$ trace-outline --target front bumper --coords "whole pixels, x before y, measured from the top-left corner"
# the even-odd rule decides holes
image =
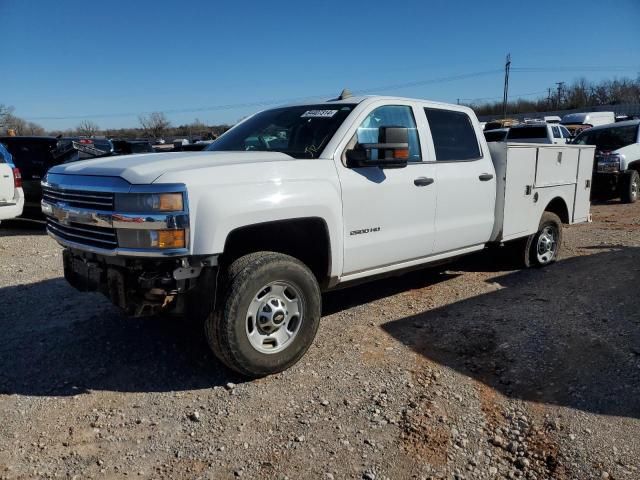
[[[604,172],[593,172],[592,193],[595,194],[615,194],[619,193],[620,183],[621,185],[622,172],[602,173]]]
[[[121,308],[129,316],[135,317],[153,315],[162,312],[182,313],[184,305],[184,294],[196,286],[203,264],[201,260],[189,257],[158,259],[134,258],[125,258],[99,255],[81,250],[66,248],[63,253],[64,277],[70,285],[82,292],[100,292],[110,299],[113,304]]]

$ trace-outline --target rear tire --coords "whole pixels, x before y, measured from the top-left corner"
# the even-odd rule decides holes
[[[205,321],[205,332],[208,344],[214,353],[226,366],[246,376],[257,377],[278,373],[294,365],[305,353],[311,345],[318,329],[321,312],[321,294],[316,278],[306,265],[291,256],[273,252],[256,252],[237,259],[226,269],[221,272],[219,298],[215,309]]]
[[[525,267],[542,267],[550,264],[556,261],[558,257],[562,243],[562,223],[559,217],[555,214],[551,212],[545,211],[542,216],[539,225],[538,231],[530,236],[517,240],[511,245],[519,265]]]
[[[640,194],[640,175],[637,170],[632,170],[625,173],[622,179],[621,186],[621,199],[623,203],[634,203],[637,201]]]

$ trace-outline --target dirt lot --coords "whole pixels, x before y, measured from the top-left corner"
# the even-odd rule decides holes
[[[61,249],[36,226],[22,222],[4,223],[0,233],[0,478],[335,478],[396,479],[415,478],[640,479],[640,207],[614,203],[593,206],[594,223],[567,228],[563,260],[543,270],[511,271],[508,263],[494,256],[480,255],[445,266],[325,295],[323,320],[316,342],[302,362],[285,373],[248,383],[222,367],[208,351],[202,339],[173,320],[126,320],[100,295],[76,293],[61,277]]]

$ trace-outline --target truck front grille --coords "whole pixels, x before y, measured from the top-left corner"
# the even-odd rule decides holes
[[[73,207],[82,208],[105,211],[114,211],[114,194],[110,192],[101,192],[59,189],[54,187],[43,186],[43,199],[48,202],[54,204],[58,204],[63,203]]]
[[[116,231],[112,228],[92,226],[72,222],[68,224],[64,224],[51,217],[47,217],[47,228],[50,233],[63,239],[72,242],[104,249],[114,249],[118,247]]]

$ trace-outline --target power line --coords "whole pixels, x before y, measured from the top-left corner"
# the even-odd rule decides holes
[[[228,110],[240,108],[257,107],[279,104],[283,104],[292,103],[317,99],[324,99],[335,96],[335,92],[322,95],[316,95],[283,99],[274,99],[243,103],[215,105],[211,106],[168,110],[164,109],[160,109],[165,114],[188,113],[193,113],[220,110]],[[418,86],[441,83],[490,75],[500,73],[502,70],[489,70],[483,71],[409,82],[397,84],[391,84],[364,89],[354,90],[354,94],[364,95],[382,91],[391,91]],[[126,112],[124,113],[94,114],[88,114],[65,116],[55,116],[29,117],[28,120],[67,120],[92,118],[90,119],[136,116],[151,113],[149,112]]]
[[[301,102],[310,100],[331,98],[336,92],[326,94],[280,99],[269,99],[243,103],[223,104],[201,107],[174,109],[155,109],[162,112],[168,114],[191,113],[228,110]],[[374,93],[391,91],[432,84],[443,83],[503,73],[503,69],[490,70],[415,81],[367,88],[358,90],[354,90],[354,94],[364,95]],[[622,72],[637,71],[640,66],[564,66],[560,67],[526,66],[524,67],[509,67],[510,72],[588,72]],[[61,116],[48,116],[28,117],[27,120],[63,120],[131,117],[148,114],[152,112],[121,112],[115,113],[84,114]],[[515,97],[539,94],[534,92],[525,94],[513,95]],[[501,97],[485,97],[485,99],[497,99]],[[476,98],[475,100],[482,100],[482,98]]]

